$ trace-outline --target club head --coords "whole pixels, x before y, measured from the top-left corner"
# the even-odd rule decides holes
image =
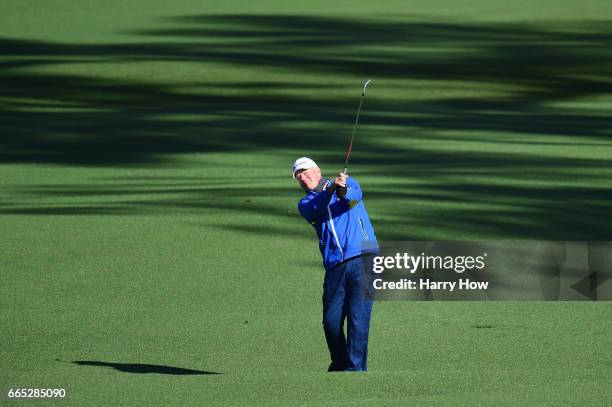
[[[372,83],[372,79],[367,79],[369,80],[365,81],[362,92],[362,96],[364,96],[366,91],[366,88],[371,81]]]

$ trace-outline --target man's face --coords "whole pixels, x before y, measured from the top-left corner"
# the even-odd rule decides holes
[[[322,177],[321,174],[320,168],[316,167],[312,167],[314,168],[304,169],[296,171],[295,176],[298,181],[302,187],[307,189],[312,190],[317,187]]]

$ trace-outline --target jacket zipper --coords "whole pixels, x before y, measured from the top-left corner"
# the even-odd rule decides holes
[[[341,253],[342,259],[341,261],[343,261],[344,255],[343,251],[336,233],[335,227],[330,209],[328,205],[327,209],[329,217],[330,224],[332,232],[333,235],[337,245]]]

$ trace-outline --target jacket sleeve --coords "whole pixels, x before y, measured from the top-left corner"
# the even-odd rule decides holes
[[[345,200],[346,199],[350,201],[357,200],[355,201],[360,202],[362,199],[362,191],[359,184],[352,178],[348,176],[347,181],[347,191],[345,196]]]
[[[319,220],[323,217],[325,208],[327,208],[334,193],[329,190],[326,190],[316,195],[309,195],[300,200],[298,207],[299,211],[304,218],[310,223],[314,221]]]

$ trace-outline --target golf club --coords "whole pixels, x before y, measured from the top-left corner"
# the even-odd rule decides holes
[[[355,122],[353,127],[350,141],[348,149],[346,155],[344,165],[344,169],[343,173],[347,175],[348,168],[348,164],[351,152],[352,152],[352,148],[357,125],[358,123],[360,112],[362,107],[363,101],[368,84],[373,80],[368,78],[364,83],[358,108]],[[339,188],[338,195],[342,197],[346,194],[346,187],[341,187],[343,188]]]

